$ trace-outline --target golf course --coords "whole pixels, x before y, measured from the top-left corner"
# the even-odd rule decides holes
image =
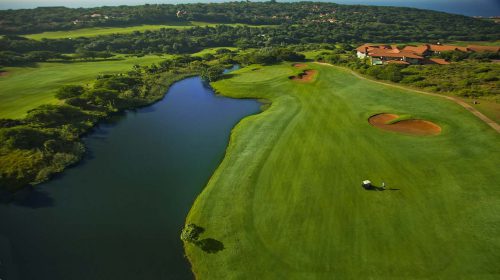
[[[21,118],[25,115],[27,111],[43,104],[54,103],[59,102],[54,96],[58,88],[67,84],[85,84],[94,81],[97,75],[104,74],[120,73],[130,71],[135,64],[142,65],[151,65],[169,57],[165,56],[148,55],[141,57],[118,57],[117,59],[97,61],[65,62],[49,62],[39,63],[33,67],[7,67],[3,69],[5,74],[0,77],[0,118]]]
[[[227,75],[212,85],[216,92],[227,97],[261,99],[270,103],[262,113],[244,118],[232,131],[225,157],[192,207],[185,222],[203,228],[199,238],[212,242],[184,242],[185,250],[197,279],[308,279],[498,279],[500,258],[500,191],[498,187],[500,179],[500,134],[461,106],[451,101],[377,83],[354,76],[344,68],[308,63],[301,65],[284,63],[272,66],[251,65]],[[369,119],[380,114],[389,118],[376,124]],[[362,180],[370,180],[375,187],[367,190],[361,187]],[[391,127],[404,121],[405,132]],[[415,132],[412,122],[426,125]]]
[[[272,25],[252,25],[240,23],[214,23],[194,21],[188,22],[181,22],[169,24],[158,24],[154,25],[148,24],[123,27],[95,27],[61,31],[51,31],[24,35],[26,38],[35,40],[50,39],[76,38],[79,37],[92,37],[109,35],[114,34],[124,34],[136,32],[140,32],[160,30],[164,28],[181,30],[190,28],[207,26],[212,27],[219,25],[232,26],[232,27],[241,26],[245,26],[259,28],[276,27]]]

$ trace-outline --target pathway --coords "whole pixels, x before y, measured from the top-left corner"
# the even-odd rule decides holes
[[[377,81],[367,78],[349,69],[347,69],[355,76],[361,79],[367,80],[376,83],[393,87],[405,90],[408,90],[427,95],[439,97],[447,99],[452,101],[460,105],[490,126],[496,131],[500,134],[500,125],[488,117],[486,116],[470,105],[456,97],[449,96],[417,90],[397,85],[392,84],[387,82]],[[346,68],[334,65],[327,63],[317,62],[313,63],[324,65],[341,68],[346,69]]]

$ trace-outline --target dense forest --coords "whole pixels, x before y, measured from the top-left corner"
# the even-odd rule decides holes
[[[433,42],[452,40],[500,40],[500,25],[490,22],[463,16],[410,8],[365,6],[307,2],[289,3],[263,2],[259,3],[232,2],[215,4],[156,5],[107,7],[84,9],[72,9],[60,7],[0,11],[0,34],[5,34],[0,39],[0,66],[11,66],[57,59],[66,60],[85,58],[108,57],[113,53],[137,54],[164,53],[179,54],[196,52],[209,47],[229,47],[250,48],[294,46],[309,44],[324,44],[343,43],[358,44],[368,42],[400,43],[420,41]],[[45,39],[40,41],[28,39],[18,35],[24,33],[32,33],[41,31],[71,29],[92,26],[117,26],[150,23],[161,23],[182,22],[188,25],[190,20],[213,21],[220,23],[243,23],[280,24],[266,28],[252,28],[248,26],[235,26],[220,25],[213,27],[195,27],[179,30],[166,28],[161,30],[108,35],[90,38]],[[76,54],[71,56],[65,54]]]
[[[411,8],[352,5],[341,5],[333,3],[297,2],[293,3],[279,3],[271,1],[254,3],[248,2],[197,4],[127,6],[72,9],[61,7],[0,11],[0,34],[23,34],[54,30],[64,30],[98,26],[125,26],[141,24],[189,23],[189,21],[201,21],[223,23],[273,24],[298,25],[306,30],[301,35],[305,35],[313,28],[332,31],[342,38],[350,34],[359,41],[368,41],[375,35],[380,41],[389,38],[396,41],[407,40],[424,35],[434,39],[446,39],[455,40],[466,39],[473,40],[499,39],[500,29],[495,23],[464,16]]]

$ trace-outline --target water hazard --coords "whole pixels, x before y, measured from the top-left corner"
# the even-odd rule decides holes
[[[258,112],[260,104],[254,100],[239,100],[217,96],[197,76],[180,81],[172,86],[163,100],[151,106],[123,114],[116,120],[100,125],[85,140],[89,153],[81,164],[67,170],[64,174],[17,199],[15,203],[0,205],[0,278],[5,280],[22,279],[52,280],[107,279],[193,279],[189,264],[185,258],[179,235],[190,206],[222,159],[229,139],[230,131],[238,121],[247,116]]]

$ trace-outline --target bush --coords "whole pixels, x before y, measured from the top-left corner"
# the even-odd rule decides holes
[[[203,67],[201,70],[201,71],[200,75],[202,79],[208,82],[213,82],[219,80],[223,75],[224,69],[223,67],[219,65],[214,65],[216,66],[207,67]]]
[[[84,93],[85,89],[83,86],[77,85],[67,85],[62,87],[56,92],[55,96],[56,98],[61,100],[80,96]]]
[[[42,148],[45,141],[51,138],[51,135],[40,130],[30,127],[23,126],[19,127],[16,127],[0,129],[0,143],[5,147],[12,149],[22,149],[26,150]]]
[[[201,227],[196,225],[197,224],[189,224],[185,226],[181,233],[181,240],[184,240],[182,241],[193,243],[197,241],[199,237],[199,235],[205,231],[204,228]]]
[[[90,115],[83,112],[77,108],[72,106],[64,105],[42,105],[38,107],[29,111],[28,112],[26,119],[27,122],[38,126],[47,127],[58,127],[67,124],[74,125],[78,125],[85,122],[92,121],[94,118]]]

